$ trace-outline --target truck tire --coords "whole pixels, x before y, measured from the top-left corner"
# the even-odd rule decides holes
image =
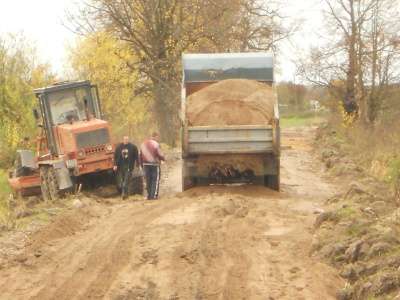
[[[182,176],[182,191],[185,191],[193,187],[194,187],[194,183],[192,178],[186,176]]]
[[[193,177],[191,175],[189,169],[186,164],[185,160],[183,160],[182,165],[182,170],[181,175],[182,173],[182,191],[185,191],[195,186],[195,181]]]
[[[41,165],[39,173],[40,172],[41,187],[41,191],[42,197],[45,202],[47,202],[51,201],[51,196],[49,191],[48,180],[48,167],[46,166],[42,166]]]
[[[264,179],[268,176],[255,176],[252,181],[254,185],[261,186],[266,186],[266,179]]]
[[[208,178],[200,177],[198,177],[193,179],[194,184],[192,185],[197,186],[209,186],[210,184],[210,182]]]
[[[279,191],[280,189],[279,175],[267,175],[269,176],[265,176],[265,186],[269,188],[274,190]]]

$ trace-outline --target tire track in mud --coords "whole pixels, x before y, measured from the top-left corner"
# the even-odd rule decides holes
[[[316,170],[311,167],[312,158],[308,152],[308,141],[300,136],[305,132],[292,132],[290,136],[299,137],[301,147],[297,149],[297,139],[291,142],[292,149],[283,153],[282,161],[284,188],[283,193],[277,193],[262,187],[248,186],[215,186],[198,188],[177,194],[173,192],[178,184],[175,180],[179,167],[174,166],[166,173],[171,180],[163,189],[164,197],[156,202],[139,201],[122,203],[111,206],[111,211],[93,216],[88,225],[83,224],[82,229],[27,249],[27,259],[0,271],[0,299],[108,299],[117,300],[140,299],[212,299],[266,299],[270,300],[313,299],[334,299],[336,290],[342,283],[333,270],[309,257],[308,253],[312,239],[313,207],[320,204],[324,197],[329,196],[331,192]]]
[[[82,282],[90,282],[79,295],[79,299],[88,299],[103,298],[119,273],[130,261],[135,235],[146,227],[146,224],[159,216],[166,209],[170,209],[178,205],[177,203],[170,203],[165,207],[158,207],[154,205],[151,210],[145,208],[137,212],[131,212],[132,208],[127,208],[128,216],[122,216],[115,218],[120,221],[113,226],[109,234],[107,234],[108,238],[93,247],[89,254],[89,258],[83,270],[79,269],[49,298],[53,299],[70,299],[75,296],[75,289],[79,290],[82,286]],[[37,299],[44,299],[39,293]],[[47,287],[42,289],[46,293]],[[68,292],[72,292],[71,296]]]
[[[19,265],[8,270],[10,274],[17,273],[0,285],[3,291],[10,290],[9,299],[28,299],[72,299],[76,297],[80,299],[101,298],[111,285],[118,272],[129,262],[134,235],[144,228],[147,223],[161,215],[165,209],[169,209],[181,205],[178,201],[173,201],[162,207],[158,207],[152,203],[143,203],[143,208],[136,204],[121,207],[107,219],[94,225],[88,230],[74,236],[59,240],[54,242],[50,249],[45,246],[41,249],[35,249],[44,255],[39,257],[30,265]]]
[[[240,246],[241,242],[245,242],[248,235],[244,229],[243,224],[249,210],[249,205],[237,195],[237,199],[231,199],[224,194],[216,196],[210,195],[208,199],[204,199],[204,195],[191,201],[190,205],[197,207],[196,213],[197,219],[191,223],[180,227],[181,236],[174,250],[169,254],[159,257],[159,260],[169,261],[169,265],[174,265],[173,273],[163,275],[170,278],[166,286],[158,286],[161,295],[160,299],[167,299],[172,296],[164,292],[168,286],[174,291],[173,295],[182,299],[231,299],[243,299],[248,295],[247,282],[250,261]],[[157,282],[158,278],[150,278],[150,282]],[[175,232],[179,231],[175,227]],[[141,272],[140,268],[136,271]]]
[[[203,243],[208,246],[213,239],[220,241],[219,250],[219,254],[222,260],[218,257],[213,256],[213,246],[206,248],[211,255],[207,256],[210,266],[218,266],[221,274],[218,293],[211,298],[208,290],[214,280],[213,273],[209,274],[203,282],[201,289],[205,296],[201,299],[217,299],[222,296],[225,299],[244,299],[248,294],[248,274],[250,267],[250,262],[242,247],[238,247],[241,243],[246,242],[246,235],[241,231],[245,225],[246,221],[244,218],[247,216],[249,207],[247,203],[238,195],[227,201],[223,198],[222,202],[214,211],[215,216],[207,229],[211,234],[204,236]]]
[[[204,199],[205,193],[200,191],[200,195],[184,199],[184,206],[169,212],[147,225],[147,230],[137,235],[137,244],[144,246],[135,248],[132,258],[135,263],[115,281],[129,284],[115,287],[106,295],[106,299],[136,299],[131,295],[146,295],[151,294],[150,299],[217,299],[222,295],[229,298],[233,295],[245,297],[247,291],[240,286],[247,282],[244,278],[249,266],[248,260],[240,248],[236,249],[229,243],[237,243],[243,237],[235,235],[235,231],[230,232],[231,220],[243,217],[248,210],[246,206],[240,205],[236,206],[235,201],[229,200],[223,195],[212,196],[208,199]],[[160,236],[165,236],[161,241]],[[238,286],[239,290],[234,289]]]

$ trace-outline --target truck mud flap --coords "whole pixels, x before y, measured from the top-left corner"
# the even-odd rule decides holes
[[[55,172],[59,189],[62,190],[68,189],[73,187],[73,183],[68,169],[66,167],[63,161],[62,162],[58,162],[53,165]]]

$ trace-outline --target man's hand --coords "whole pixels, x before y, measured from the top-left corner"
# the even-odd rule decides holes
[[[113,165],[113,170],[116,171],[117,171],[118,167],[115,165],[114,167]]]

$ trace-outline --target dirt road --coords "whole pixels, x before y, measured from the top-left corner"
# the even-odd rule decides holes
[[[56,218],[54,222],[33,235],[23,254],[11,260],[0,269],[0,299],[230,299],[334,299],[335,293],[343,284],[333,269],[310,258],[309,253],[312,241],[312,226],[315,216],[313,212],[322,205],[323,200],[332,195],[335,189],[322,179],[318,164],[312,159],[310,144],[313,131],[306,129],[284,131],[284,150],[282,156],[282,172],[283,192],[278,193],[259,187],[246,186],[197,188],[184,193],[175,193],[179,183],[179,162],[169,169],[160,202],[150,202],[139,199],[109,204],[89,200],[84,208],[76,209]]]

